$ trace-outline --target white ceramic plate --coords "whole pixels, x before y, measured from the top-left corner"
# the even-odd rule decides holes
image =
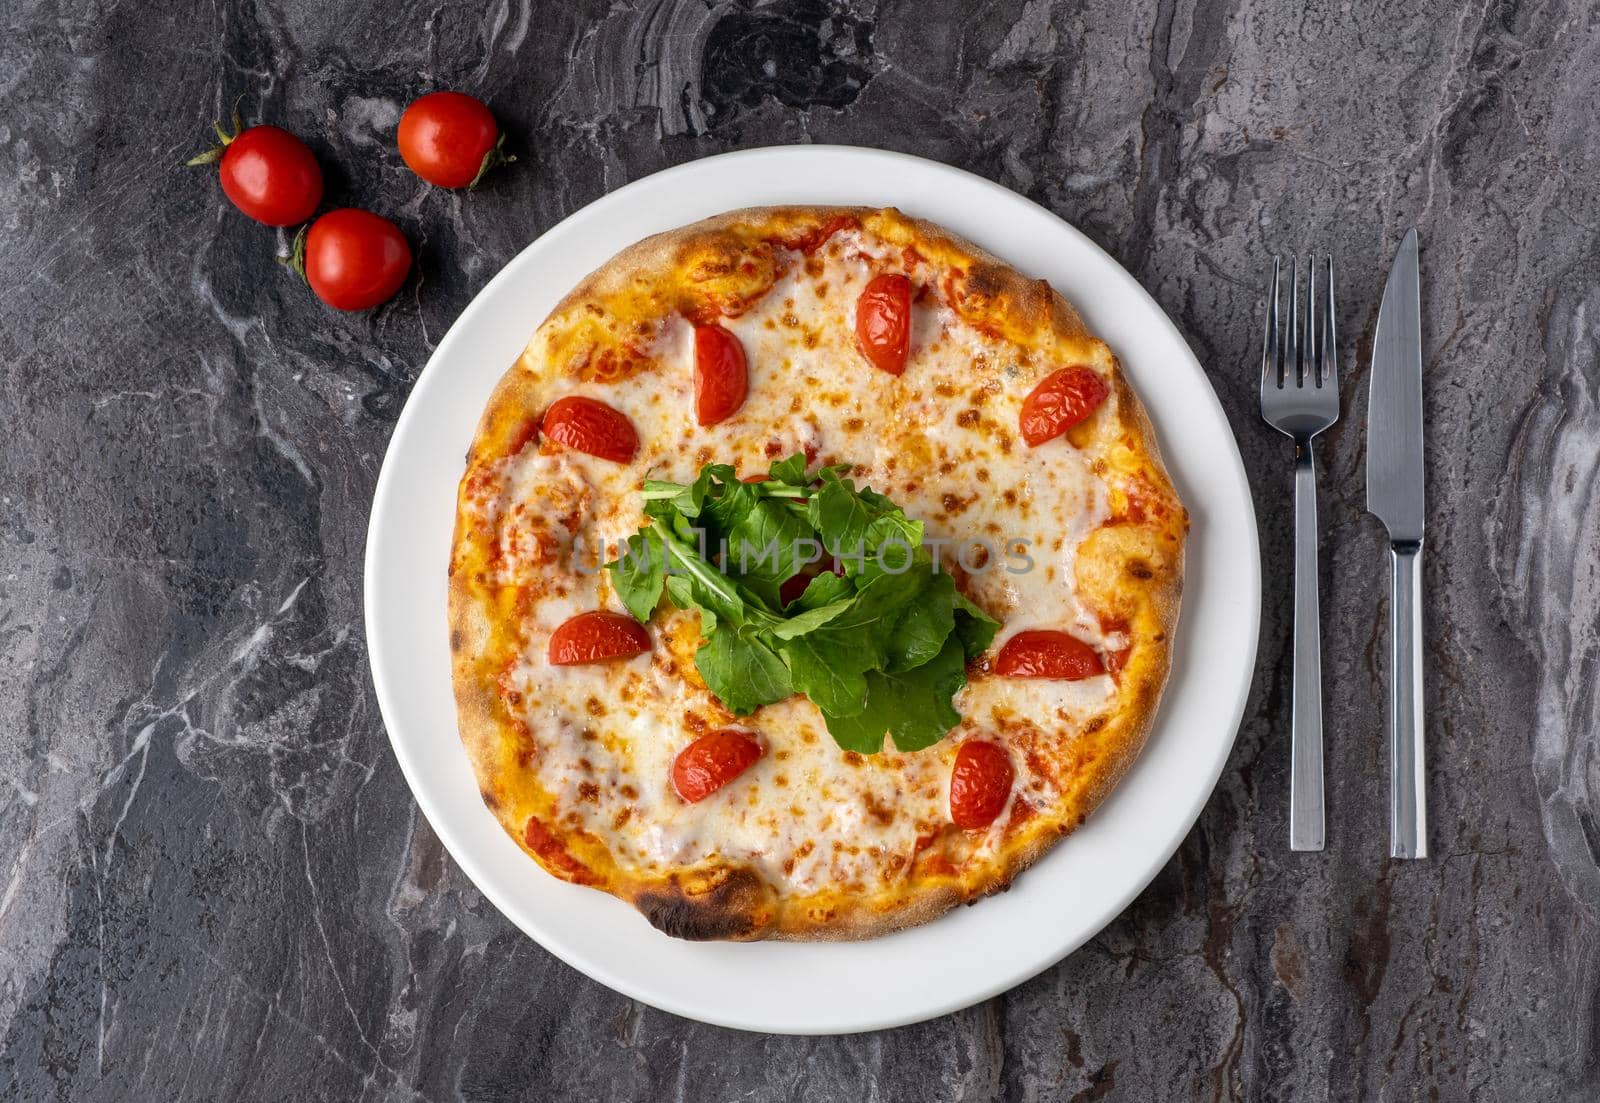
[[[378,481],[366,552],[366,629],[377,695],[395,754],[425,816],[466,874],[505,915],[559,958],[611,988],[677,1014],[730,1027],[782,1033],[841,1033],[898,1025],[943,1014],[992,996],[1036,974],[1085,942],[1122,911],[1173,854],[1212,791],[1232,745],[1250,682],[1258,631],[1260,580],[1254,515],[1239,454],[1217,399],[1189,348],[1156,304],[1122,268],[1071,226],[1001,186],[941,164],[889,152],[843,147],[802,146],[753,150],[701,160],[634,182],[582,209],[532,243],[484,288],[441,341],[399,419]],[[457,483],[479,414],[495,384],[547,313],[572,286],[620,249],[650,234],[738,207],[786,203],[892,205],[947,226],[1027,272],[1047,279],[1078,307],[1091,330],[1109,343],[1146,404],[1179,492],[1192,515],[1183,606],[1171,678],[1150,743],[1121,786],[1087,823],[1001,894],[921,927],[865,943],[687,943],[657,933],[634,909],[603,893],[558,882],[522,853],[485,808],[457,736],[446,634],[446,572]]]

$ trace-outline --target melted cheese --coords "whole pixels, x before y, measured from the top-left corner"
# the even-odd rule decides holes
[[[898,378],[872,368],[854,345],[854,304],[868,279],[898,262],[862,232],[838,233],[816,258],[780,250],[780,279],[749,311],[723,322],[743,343],[749,367],[748,399],[735,416],[704,429],[693,418],[693,329],[676,315],[657,327],[647,354],[657,365],[614,382],[574,385],[550,372],[542,402],[573,392],[599,398],[629,416],[642,444],[631,465],[533,446],[501,462],[487,490],[468,506],[498,526],[501,568],[507,580],[536,571],[545,585],[523,628],[527,653],[504,680],[516,693],[537,746],[532,767],[557,801],[562,821],[607,841],[619,866],[661,871],[719,857],[751,862],[789,890],[882,883],[909,868],[920,838],[948,823],[948,777],[956,747],[966,737],[990,738],[1012,749],[1020,794],[1036,807],[1048,806],[1060,792],[1050,767],[1115,689],[1107,675],[1074,683],[978,677],[957,696],[960,729],[928,751],[863,757],[840,752],[811,703],[798,697],[732,722],[686,669],[690,659],[669,647],[665,628],[684,614],[657,615],[654,653],[622,663],[560,668],[545,662],[545,643],[554,627],[587,608],[621,608],[595,559],[640,527],[638,487],[644,477],[688,481],[705,462],[730,462],[747,475],[802,449],[822,462],[855,464],[857,481],[889,495],[928,530],[947,569],[959,570],[965,592],[1004,624],[995,647],[1021,628],[1059,628],[1105,648],[1118,646],[1073,591],[1073,565],[1079,542],[1108,517],[1108,491],[1081,453],[1063,438],[1029,449],[1015,432],[1019,406],[1031,383],[1053,367],[962,322],[932,294],[916,302],[908,369]],[[743,727],[763,742],[764,755],[745,775],[698,804],[686,804],[670,790],[671,762],[701,731],[722,726]],[[1008,816],[1002,813],[979,849],[999,843]]]

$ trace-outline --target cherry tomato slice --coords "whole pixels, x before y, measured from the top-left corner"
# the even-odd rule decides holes
[[[907,276],[896,274],[880,274],[872,279],[859,297],[856,309],[856,330],[859,347],[868,360],[881,370],[897,376],[904,372],[909,352],[911,287]]]
[[[1085,367],[1069,367],[1054,372],[1041,381],[1023,401],[1018,423],[1022,435],[1030,446],[1037,446],[1059,436],[1088,417],[1109,394],[1109,388],[1095,372]]]
[[[631,657],[651,650],[651,641],[647,630],[630,616],[599,610],[579,614],[567,620],[550,635],[547,660],[553,665],[576,665]]]
[[[1001,649],[994,665],[994,672],[1000,676],[1038,678],[1061,680],[1079,680],[1103,673],[1105,668],[1101,657],[1090,645],[1064,632],[1048,630],[1025,630],[1011,637]]]
[[[370,212],[352,208],[340,208],[323,215],[312,224],[304,240],[304,274],[317,297],[339,310],[354,311],[369,309],[389,300],[404,283],[413,258],[404,235],[391,221]]]
[[[459,92],[441,91],[424,95],[406,108],[398,125],[397,142],[403,161],[422,179],[439,187],[460,188],[475,183],[480,174],[494,164],[492,153],[496,150],[500,135],[498,124],[489,109],[474,97]]]
[[[981,740],[968,740],[958,749],[951,773],[949,800],[951,821],[965,830],[988,827],[1002,812],[1012,789],[1015,773],[1010,757],[996,744]]]
[[[673,764],[671,772],[673,786],[682,799],[690,803],[698,802],[725,786],[755,763],[762,756],[762,748],[749,734],[733,729],[720,729],[701,736],[680,752]]]
[[[694,340],[695,363],[694,370],[694,386],[697,422],[702,426],[709,426],[724,420],[739,409],[746,397],[748,382],[747,362],[743,348],[737,337],[720,326],[710,324],[696,326]]]
[[[323,175],[312,151],[295,135],[276,126],[260,125],[242,131],[228,142],[220,157],[219,176],[222,189],[231,202],[248,217],[269,226],[296,225],[310,218],[321,200],[324,186]]]
[[[637,450],[638,438],[633,425],[626,416],[604,402],[583,396],[566,396],[551,404],[542,419],[541,432],[545,437],[571,449],[620,463],[630,462]]]

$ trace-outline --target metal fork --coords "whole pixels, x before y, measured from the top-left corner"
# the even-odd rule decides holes
[[[1317,256],[1310,256],[1304,326],[1302,322],[1298,257],[1291,257],[1292,275],[1287,331],[1280,329],[1280,260],[1275,255],[1264,334],[1260,389],[1261,412],[1265,422],[1292,438],[1295,444],[1294,675],[1292,696],[1290,844],[1294,851],[1321,851],[1325,844],[1317,522],[1313,439],[1338,420],[1339,407],[1332,256],[1324,257],[1325,295],[1319,300],[1317,281]]]

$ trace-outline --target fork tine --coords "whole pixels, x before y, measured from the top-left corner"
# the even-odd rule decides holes
[[[1300,387],[1303,377],[1303,334],[1298,254],[1291,254],[1291,295],[1289,307],[1289,328],[1285,353],[1284,385]],[[1293,368],[1289,367],[1289,358],[1292,353]]]
[[[1273,259],[1272,277],[1268,298],[1264,330],[1261,375],[1261,386],[1264,392],[1270,385],[1282,387],[1282,353],[1279,326],[1280,259],[1276,254]]]
[[[1303,382],[1305,386],[1319,387],[1322,382],[1320,366],[1321,348],[1321,313],[1319,309],[1316,251],[1310,253],[1308,268],[1308,288],[1306,300],[1305,355]]]
[[[1333,263],[1332,254],[1327,254],[1325,258],[1325,282],[1326,286],[1323,316],[1322,349],[1320,368],[1324,383],[1337,389],[1338,383],[1338,371],[1337,367],[1338,353],[1336,334]]]

